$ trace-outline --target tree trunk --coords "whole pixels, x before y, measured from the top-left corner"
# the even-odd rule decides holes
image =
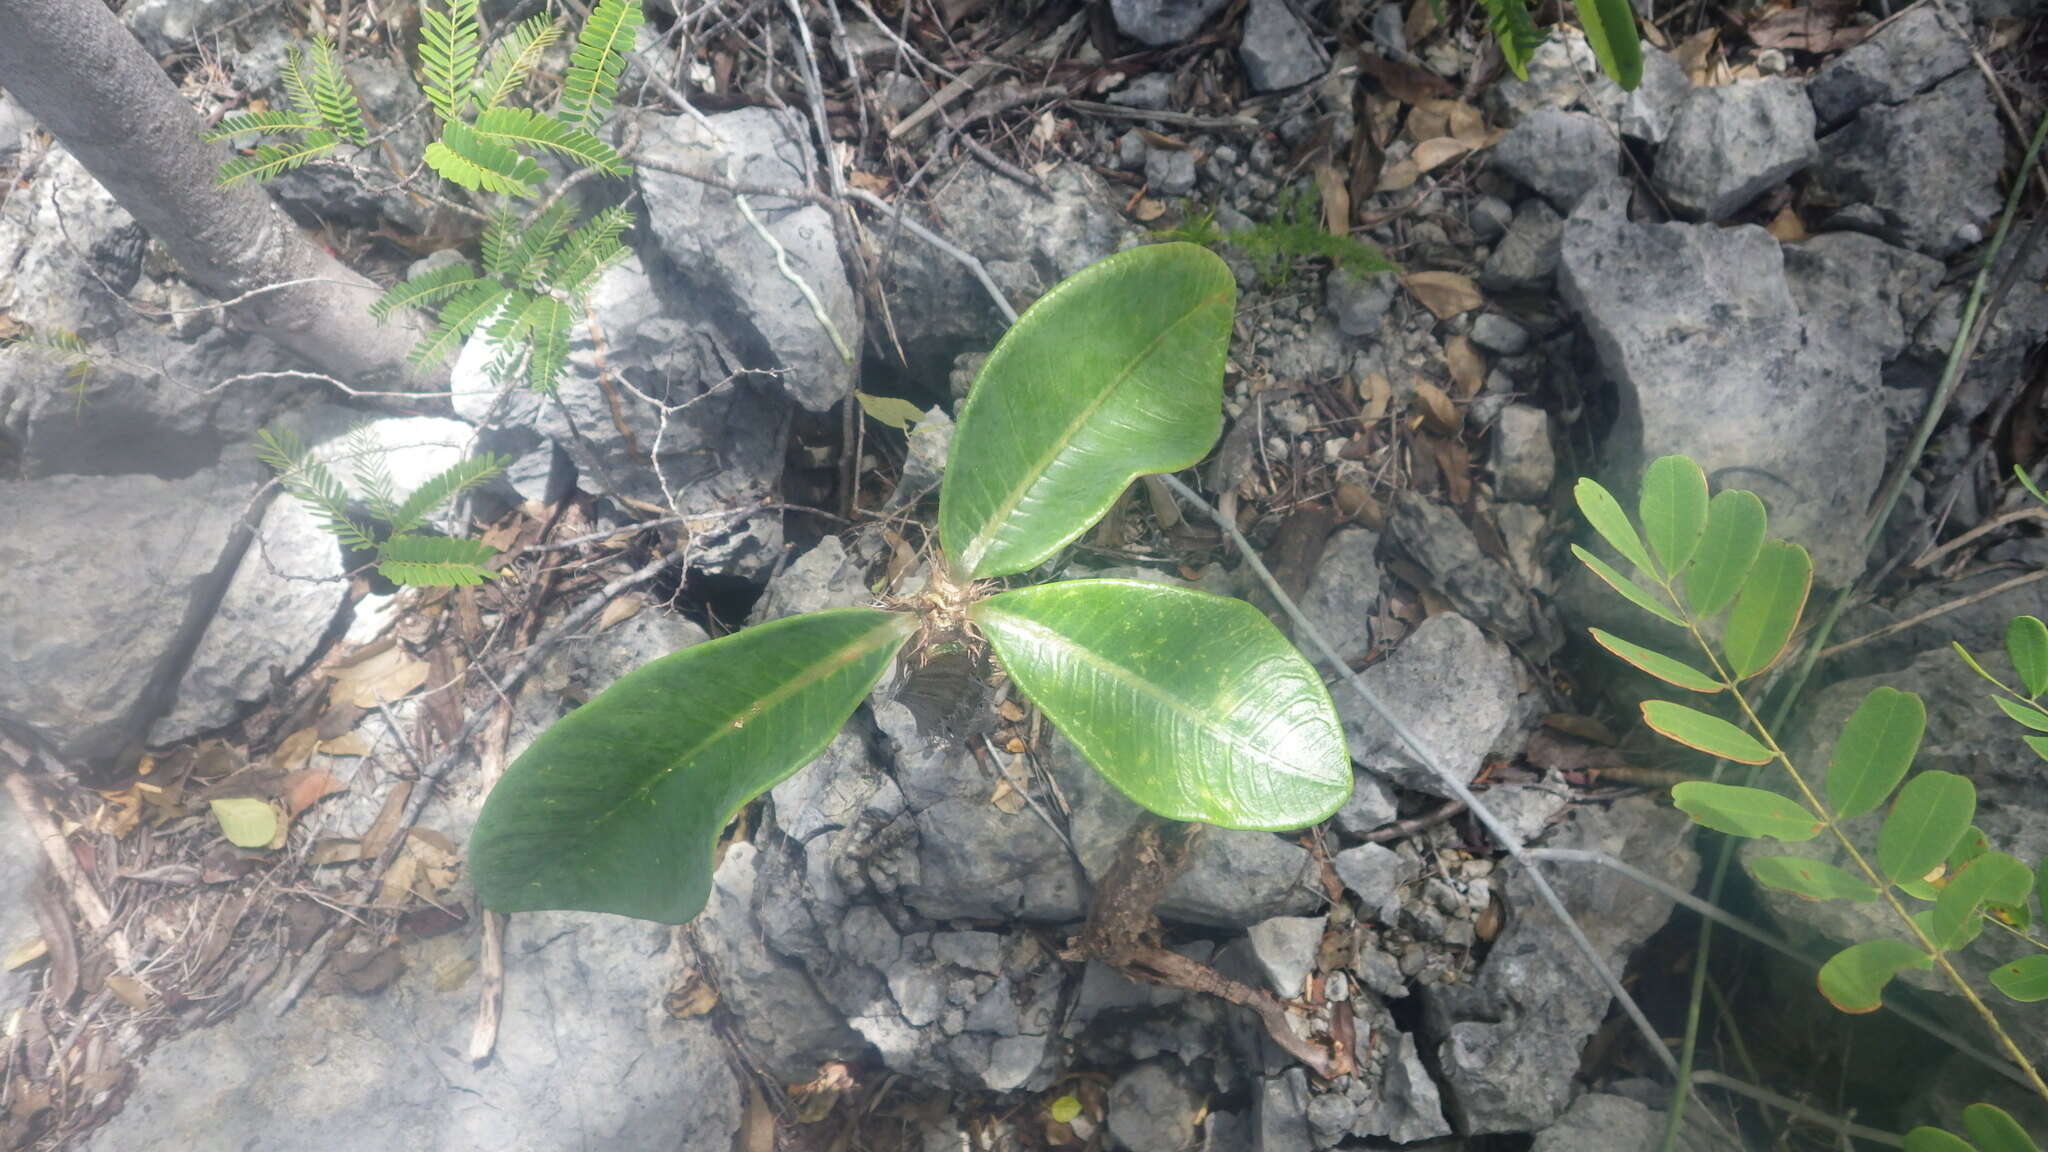
[[[228,310],[237,326],[259,332],[352,386],[399,384],[405,377],[403,358],[415,334],[398,325],[380,327],[366,312],[380,290],[307,238],[257,185],[216,186],[222,147],[201,143],[202,122],[169,78],[101,0],[0,0],[0,85],[61,142],[143,227],[166,247],[188,279],[220,300],[233,299],[267,285],[311,280],[256,295]]]

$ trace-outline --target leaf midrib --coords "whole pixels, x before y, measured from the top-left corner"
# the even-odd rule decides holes
[[[1030,470],[1024,480],[1013,487],[984,520],[983,528],[977,532],[963,551],[962,560],[968,573],[974,571],[993,543],[994,538],[1018,506],[1092,418],[1133,376],[1138,366],[1156,352],[1162,343],[1184,324],[1227,295],[1227,291],[1220,291],[1203,297],[1163,329],[1100,389],[1098,393],[1053,441],[1049,449]]]

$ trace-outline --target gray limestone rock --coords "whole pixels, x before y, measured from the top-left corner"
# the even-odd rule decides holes
[[[1327,65],[1327,57],[1314,36],[1286,0],[1251,0],[1238,55],[1253,91],[1267,92],[1304,84],[1320,76]]]
[[[1397,919],[1400,908],[1399,888],[1417,878],[1417,869],[1414,863],[1383,844],[1369,843],[1338,852],[1332,859],[1332,865],[1345,888],[1359,897],[1364,910],[1378,917],[1381,923],[1391,924]]]
[[[1315,970],[1318,950],[1327,924],[1327,917],[1277,917],[1252,925],[1246,933],[1253,957],[1265,975],[1273,991],[1285,1000],[1301,996],[1307,976]]]
[[[1383,704],[1438,756],[1445,767],[1467,783],[1478,774],[1485,756],[1515,717],[1519,686],[1514,657],[1504,646],[1484,635],[1472,622],[1453,612],[1429,617],[1386,658],[1366,669],[1360,676]],[[1353,757],[1358,764],[1401,787],[1446,796],[1447,788],[1423,765],[1413,760],[1383,722],[1350,691],[1335,697]],[[1445,707],[1445,701],[1458,701],[1458,707]]]
[[[857,366],[851,351],[860,340],[860,310],[841,263],[830,216],[817,204],[753,196],[751,208],[780,244],[793,268],[819,298],[831,327],[819,321],[801,290],[778,270],[775,253],[746,221],[732,196],[699,182],[643,166],[636,169],[653,250],[660,253],[701,312],[722,319],[721,333],[744,366],[777,371],[781,389],[810,411],[826,411],[852,388]],[[749,108],[698,119],[685,116],[643,116],[640,150],[650,158],[694,170],[713,171],[742,182],[773,187],[807,187],[810,171],[810,143],[796,120],[764,108]]]
[[[1546,288],[1556,270],[1566,220],[1541,197],[1530,197],[1517,206],[1507,230],[1482,267],[1480,280],[1485,287],[1499,291]]]
[[[1828,61],[1813,76],[1806,87],[1820,127],[1832,129],[1870,103],[1899,103],[1970,65],[1969,45],[1949,28],[1933,7],[1910,8],[1882,25],[1874,35]]]
[[[1548,416],[1542,409],[1523,404],[1511,404],[1503,408],[1495,428],[1491,463],[1498,495],[1503,499],[1514,501],[1540,501],[1546,498],[1555,480],[1556,462]]]
[[[1386,786],[1376,776],[1354,769],[1352,794],[1331,820],[1338,829],[1350,837],[1361,838],[1395,820],[1398,812],[1394,799]],[[1339,688],[1338,692],[1349,692],[1349,688]]]
[[[1616,174],[1620,163],[1620,143],[1612,131],[1591,114],[1540,107],[1507,132],[1494,148],[1494,162],[1501,170],[1541,196],[1563,212],[1570,212],[1587,191]]]
[[[1111,12],[1119,31],[1145,44],[1157,47],[1173,46],[1187,40],[1224,6],[1226,0],[1112,0]]]
[[[2002,138],[1988,86],[1982,76],[1971,69],[1897,105],[1866,105],[1848,124],[1822,140],[1815,189],[1834,203],[1871,209],[1876,231],[1887,240],[1943,258],[1984,238],[2001,206],[1997,179],[2002,161]]]
[[[1769,189],[1811,165],[1819,158],[1813,110],[1798,85],[1786,78],[1774,78],[1693,89],[1680,107],[1675,121],[1657,156],[1652,179],[1667,202],[1681,213],[1711,221],[1725,220]]]
[[[1147,184],[1153,192],[1166,196],[1184,196],[1194,189],[1196,182],[1196,169],[1194,154],[1186,149],[1152,147],[1147,155],[1144,166]]]
[[[1379,540],[1378,534],[1366,528],[1344,528],[1330,536],[1299,605],[1302,611],[1346,664],[1366,657],[1371,645],[1370,617],[1380,593],[1380,571],[1375,557]]]
[[[1387,535],[1434,579],[1436,585],[1466,616],[1511,641],[1522,642],[1537,637],[1545,625],[1528,595],[1502,563],[1482,551],[1470,529],[1451,509],[1410,491],[1399,495],[1387,523]]]
[[[1127,1152],[1181,1152],[1192,1142],[1201,1109],[1201,1097],[1178,1064],[1167,1059],[1143,1062],[1120,1075],[1110,1089],[1107,1102],[1107,1123],[1110,1133]]]

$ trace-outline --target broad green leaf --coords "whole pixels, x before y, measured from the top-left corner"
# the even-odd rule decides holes
[[[1740,590],[1756,560],[1766,534],[1767,514],[1760,499],[1747,490],[1728,490],[1715,495],[1709,503],[1706,525],[1698,549],[1683,575],[1685,595],[1695,614],[1703,618],[1714,616],[1726,608]]]
[[[1860,902],[1876,900],[1876,889],[1845,870],[1827,862],[1799,856],[1757,858],[1748,862],[1747,868],[1759,884],[1810,900],[1846,899]]]
[[[1723,685],[1705,673],[1676,659],[1617,637],[1600,629],[1588,629],[1593,638],[1604,648],[1644,672],[1675,686],[1698,692],[1711,694],[1722,690]]]
[[[1998,966],[1989,972],[1989,980],[2001,993],[2018,1002],[2031,1003],[2048,1000],[2048,954],[2036,953],[2014,962]]]
[[[2007,653],[2029,698],[2039,697],[2048,687],[2048,625],[2030,614],[2012,618],[2004,634]]]
[[[276,838],[280,824],[278,811],[272,803],[263,799],[244,797],[211,799],[210,807],[225,837],[230,843],[242,848],[265,848]]]
[[[1904,1152],[1978,1152],[1969,1143],[1943,1130],[1925,1126],[1913,1128],[1905,1135],[1903,1143]]]
[[[1914,912],[1911,917],[1914,924],[1928,939],[1933,940],[1937,935],[1932,908]],[[1967,921],[1962,931],[1962,938],[1957,948],[1966,947],[1981,934],[1983,923],[1982,917]],[[1939,896],[1939,890],[1929,886],[1932,893],[1930,899]]]
[[[1980,1152],[2040,1152],[2038,1147],[2016,1120],[2002,1110],[1990,1104],[1979,1102],[1966,1106],[1963,1111],[1964,1130]]]
[[[1325,819],[1350,795],[1352,778],[1342,727],[1319,675],[1261,613],[1245,602],[1171,586],[1123,580],[1080,580],[1010,591],[981,601],[970,612],[1006,672],[1111,783],[1140,806],[1167,818],[1241,829],[1294,829]]]
[[[1828,801],[1839,819],[1853,818],[1874,810],[1890,795],[1904,777],[1916,754],[1925,729],[1925,707],[1917,695],[1881,686],[1867,694],[1846,723],[1831,758],[1825,782]]]
[[[2031,891],[2033,876],[2020,861],[2004,853],[1987,852],[1973,860],[1951,877],[1936,899],[1933,922],[1935,943],[1947,951],[1963,946],[1966,928],[1974,928],[1985,904],[2012,905],[2022,903]]]
[[[1957,841],[1945,861],[1945,869],[1950,874],[1956,873],[1989,850],[1988,835],[1973,824]]]
[[[716,838],[740,807],[808,763],[831,741],[916,626],[910,615],[857,608],[800,615],[747,629],[657,659],[628,674],[543,732],[508,770],[488,797],[469,844],[470,874],[484,906],[504,912],[556,909],[610,912],[668,923],[685,923],[701,910],[708,896]]]
[[[1659,603],[1652,594],[1589,551],[1575,544],[1571,548],[1575,556],[1600,579],[1632,603],[1664,621],[1683,628],[1684,623],[1672,610]]]
[[[2021,740],[2043,760],[2048,760],[2048,737],[2040,736],[2023,736]]]
[[[1931,958],[1917,947],[1897,939],[1880,938],[1851,945],[1828,960],[1819,971],[1818,984],[1821,992],[1838,1010],[1853,1014],[1869,1013],[1881,1006],[1883,989],[1899,971],[1931,968]]]
[[[1641,49],[1635,26],[1634,13],[1628,0],[1574,0],[1582,28],[1603,72],[1625,90],[1634,90],[1640,82],[1643,65]]]
[[[1796,801],[1768,790],[1703,781],[1687,781],[1672,787],[1674,805],[1689,815],[1695,822],[1718,831],[1746,838],[1770,838],[1793,843],[1810,839],[1824,827],[1822,821]]]
[[[1055,1123],[1068,1124],[1081,1114],[1082,1106],[1078,1098],[1071,1095],[1064,1095],[1055,1099],[1048,1108],[1048,1114]]]
[[[1993,696],[1993,700],[2010,718],[2025,726],[2038,732],[2048,732],[2048,714],[2035,707],[2020,703],[2001,696]]]
[[[1768,748],[1742,729],[1716,716],[1670,702],[1653,700],[1642,702],[1641,709],[1645,722],[1654,730],[1676,742],[1714,756],[1744,764],[1757,765],[1769,762],[1773,755]]]
[[[1700,545],[1708,514],[1707,479],[1697,463],[1684,456],[1664,456],[1652,462],[1643,477],[1638,503],[1638,518],[1651,551],[1666,573],[1678,573],[1691,561]]]
[[[879,396],[856,390],[853,394],[866,415],[881,424],[902,431],[908,431],[911,425],[924,420],[925,412],[909,401],[893,397]]]
[[[1233,275],[1218,256],[1197,244],[1167,243],[1126,250],[1089,266],[1048,291],[1010,328],[987,359],[959,415],[941,491],[940,535],[954,575],[978,579],[1020,572],[1039,563],[1096,523],[1137,476],[1186,468],[1206,454],[1220,433],[1222,380],[1236,297]]]
[[[1881,870],[1894,881],[1918,880],[1943,863],[1956,842],[1969,829],[1975,810],[1975,788],[1969,779],[1943,771],[1925,771],[1908,780],[1899,792],[1880,830],[1877,851]]]
[[[1746,678],[1762,671],[1778,658],[1797,624],[1811,586],[1812,567],[1804,548],[1776,540],[1764,543],[1727,620],[1721,645],[1736,678]]]
[[[1639,571],[1653,576],[1657,573],[1641,540],[1622,507],[1609,491],[1591,478],[1581,477],[1575,486],[1574,497],[1583,515],[1596,532],[1628,562]]]

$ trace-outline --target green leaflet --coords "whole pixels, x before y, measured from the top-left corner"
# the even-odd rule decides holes
[[[2019,703],[2001,696],[1992,696],[1994,703],[2012,719],[2024,726],[2038,732],[2048,732],[2048,714],[2037,707]]]
[[[1739,592],[1755,562],[1766,535],[1767,514],[1760,500],[1751,491],[1731,490],[1718,493],[1709,501],[1707,521],[1698,549],[1682,576],[1686,597],[1695,614],[1703,618],[1714,616],[1726,608]]]
[[[2012,618],[2005,632],[2005,642],[2008,655],[2030,699],[2038,697],[2048,690],[2048,625],[2030,614]]]
[[[1733,674],[1741,680],[1769,668],[1782,652],[1798,622],[1811,586],[1812,566],[1805,549],[1779,540],[1764,542],[1727,619],[1721,644]]]
[[[1986,1103],[1974,1103],[1965,1107],[1963,1114],[1965,1130],[1980,1152],[2039,1152],[2038,1147],[2016,1120],[1999,1108]]]
[[[1603,72],[1626,90],[1634,90],[1640,82],[1643,64],[1640,43],[1636,33],[1634,13],[1628,0],[1573,0],[1582,28]]]
[[[450,121],[443,126],[441,137],[427,146],[424,157],[427,164],[443,177],[466,189],[521,197],[534,196],[546,173],[533,160],[496,141],[478,136],[470,126],[459,121]]]
[[[1620,504],[1607,489],[1590,478],[1580,478],[1574,487],[1574,498],[1583,516],[1601,537],[1624,559],[1640,572],[1653,576],[1658,575],[1641,540]]]
[[[545,731],[507,771],[488,798],[469,844],[471,876],[484,906],[505,912],[558,908],[612,913],[681,924],[696,916],[708,898],[716,838],[738,809],[822,752],[915,628],[915,617],[869,609],[843,609],[789,617],[684,649],[633,671]]]
[[[1852,1014],[1869,1013],[1881,1006],[1883,989],[1899,971],[1931,968],[1931,958],[1916,947],[1896,939],[1881,938],[1857,943],[1838,953],[1824,964],[1819,973],[1818,986],[1823,995],[1841,1011]]]
[[[625,56],[634,46],[636,32],[645,19],[639,0],[598,0],[579,33],[564,80],[559,102],[561,121],[571,125],[594,125],[611,108],[619,77],[624,68]]]
[[[1766,790],[1704,781],[1688,781],[1676,785],[1672,791],[1674,804],[1699,824],[1732,835],[1748,838],[1770,838],[1788,842],[1811,840],[1824,826],[1819,818],[1792,799]]]
[[[1769,762],[1773,755],[1769,749],[1748,733],[1721,718],[1675,703],[1652,700],[1641,703],[1642,717],[1652,729],[1676,742],[1714,756],[1745,764],[1757,765]]]
[[[1332,814],[1350,794],[1353,780],[1342,727],[1319,675],[1261,613],[1245,602],[1166,585],[1120,580],[1075,580],[1001,593],[970,610],[1005,671],[1110,782],[1140,806],[1165,817],[1229,828],[1287,830],[1314,824]]]
[[[1935,944],[1947,951],[1961,947],[1977,927],[1976,923],[1986,904],[2019,905],[2025,901],[2031,890],[2033,878],[2028,869],[2016,859],[2003,853],[1986,852],[1970,862],[1948,880],[1936,900],[1933,919]]]
[[[1754,858],[1746,864],[1753,878],[1764,886],[1787,892],[1804,899],[1819,901],[1838,899],[1866,902],[1878,899],[1876,889],[1838,866],[1819,860],[1797,856]]]
[[[1571,546],[1574,555],[1601,580],[1638,607],[1675,626],[1683,627],[1684,623],[1672,610],[1659,603],[1652,594],[1589,551],[1575,544]]]
[[[1895,882],[1918,881],[1944,862],[1955,844],[1968,831],[1975,809],[1975,790],[1971,780],[1949,772],[1923,771],[1905,783],[1880,829],[1877,852],[1880,869]]]
[[[1222,378],[1235,298],[1235,281],[1220,257],[1189,243],[1142,246],[1108,257],[1056,285],[1019,318],[990,354],[959,414],[951,455],[973,466],[948,468],[942,484],[938,525],[947,560],[957,577],[978,579],[1017,573],[1041,562],[1095,524],[1137,476],[1186,468],[1207,453],[1220,433]]]
[[[1698,692],[1711,694],[1722,690],[1723,685],[1702,671],[1671,657],[1614,636],[1600,629],[1594,628],[1588,630],[1595,641],[1612,653],[1644,672],[1675,686]]]
[[[2037,953],[1993,969],[1989,974],[1989,980],[2001,993],[2018,1002],[2035,1003],[2048,998],[2048,954]]]
[[[444,124],[457,121],[466,106],[479,55],[478,0],[448,0],[439,8],[430,0],[420,4],[420,40],[418,48],[421,89]]]
[[[1706,477],[1697,463],[1683,456],[1666,456],[1653,461],[1645,472],[1639,492],[1638,517],[1651,552],[1665,573],[1681,572],[1693,558],[1701,542],[1708,518],[1708,494]]]
[[[1904,1152],[1978,1152],[1970,1144],[1948,1132],[1935,1128],[1923,1126],[1915,1128],[1906,1134],[1903,1145]]]
[[[415,535],[396,535],[384,541],[380,547],[377,567],[381,575],[397,584],[428,587],[477,585],[498,575],[484,566],[496,555],[496,550],[479,540]]]
[[[1917,695],[1882,686],[1868,693],[1844,727],[1829,764],[1825,785],[1829,803],[1839,819],[1849,819],[1874,810],[1889,796],[1909,770],[1925,730],[1925,707]]]

